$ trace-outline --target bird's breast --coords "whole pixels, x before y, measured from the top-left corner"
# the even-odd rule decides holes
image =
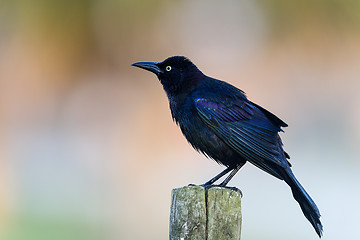
[[[183,134],[187,140],[197,151],[201,152],[207,156],[222,164],[226,166],[236,166],[240,160],[242,161],[240,156],[224,142],[203,122],[198,113],[194,105],[189,104],[185,104],[181,107],[176,109],[177,110],[172,111],[174,120],[179,126]]]

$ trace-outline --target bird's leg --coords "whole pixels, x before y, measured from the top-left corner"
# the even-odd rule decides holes
[[[219,186],[224,187],[227,185],[227,184],[234,176],[240,169],[244,164],[243,162],[242,164],[240,164],[234,169],[233,170],[227,177]]]
[[[207,182],[202,185],[202,186],[206,186],[211,185],[220,178],[235,168],[231,167],[227,167],[227,168],[217,175],[211,179]]]

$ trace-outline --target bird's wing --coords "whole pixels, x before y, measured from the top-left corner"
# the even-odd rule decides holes
[[[287,164],[281,146],[281,141],[278,132],[281,130],[279,125],[273,123],[269,119],[257,106],[246,100],[238,99],[233,100],[226,99],[222,101],[204,98],[195,98],[194,103],[200,117],[215,134],[246,159],[262,169],[279,178],[281,178],[276,172],[272,166],[279,165],[283,167]]]

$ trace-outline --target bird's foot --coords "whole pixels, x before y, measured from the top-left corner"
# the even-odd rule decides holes
[[[205,183],[200,185],[194,184],[190,184],[187,186],[191,187],[198,186],[205,188],[205,190],[207,190],[213,187],[222,187],[219,185]]]
[[[223,184],[209,184],[205,183],[200,185],[192,184],[187,185],[190,186],[199,186],[204,187],[205,191],[208,191],[210,188],[217,187],[229,189],[240,193],[241,197],[243,197],[242,191],[239,189],[235,187],[230,187]]]
[[[195,184],[188,184],[189,187],[196,187],[197,186],[205,188],[206,190],[213,187],[219,187],[219,185],[209,184],[206,183],[204,184],[199,185]]]
[[[242,199],[243,195],[243,194],[241,190],[235,187],[222,186],[220,183],[219,187],[226,188],[239,193],[241,196]]]
[[[188,184],[188,187],[195,187],[200,185],[192,184]]]

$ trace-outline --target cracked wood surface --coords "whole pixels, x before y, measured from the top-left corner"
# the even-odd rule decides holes
[[[174,189],[172,191],[172,196],[170,216],[170,231],[169,236],[171,240],[201,239],[214,240],[235,240],[239,240],[241,232],[241,192],[234,189],[221,187],[213,187],[206,189],[201,186],[185,186],[185,187]]]

